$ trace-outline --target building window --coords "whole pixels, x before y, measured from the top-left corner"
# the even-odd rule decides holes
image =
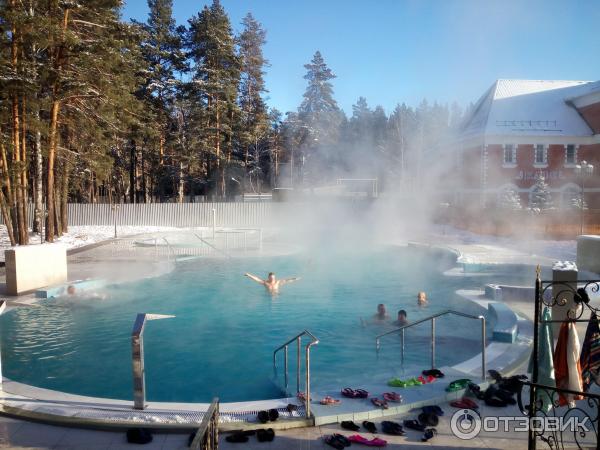
[[[534,165],[537,166],[546,166],[547,164],[547,148],[542,144],[538,144],[535,146]]]
[[[569,144],[565,146],[565,165],[569,166],[573,166],[576,165],[577,161],[577,149],[575,145],[573,144]]]
[[[516,166],[516,146],[512,144],[505,144],[503,147],[503,166],[508,167],[512,167]]]

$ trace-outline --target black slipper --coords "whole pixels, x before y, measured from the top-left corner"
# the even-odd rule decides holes
[[[438,369],[430,369],[428,370],[423,370],[422,373],[423,375],[428,376],[432,376],[436,378],[442,378],[446,375]]]
[[[333,437],[341,443],[344,447],[348,447],[351,446],[351,441],[345,436],[334,432]]]
[[[436,429],[434,428],[430,428],[426,430],[425,431],[421,441],[425,442],[428,441],[434,437],[437,433]]]
[[[330,436],[326,436],[324,439],[326,444],[330,445],[338,450],[342,450],[346,447],[345,446],[341,441],[336,438],[336,435],[332,435]]]
[[[404,420],[403,423],[404,427],[414,430],[423,432],[426,428],[426,426],[420,423],[416,420]]]
[[[352,421],[342,421],[340,425],[341,425],[341,427],[347,430],[356,431],[357,431],[361,428]]]
[[[390,421],[383,421],[381,424],[383,432],[387,434],[400,436],[405,434],[405,433],[401,425],[398,423]]]
[[[268,428],[270,429],[261,429],[257,430],[256,434],[258,442],[269,442],[274,440],[275,434],[273,428]]]
[[[372,422],[367,421],[363,421],[362,425],[365,429],[371,433],[377,433],[377,429],[374,423]]]
[[[507,406],[507,402],[496,397],[492,396],[486,396],[485,400],[486,405],[496,407],[505,407]]]
[[[259,413],[258,411],[257,417],[258,421],[264,424],[265,422],[266,424],[269,420],[269,415],[267,411],[260,411]]]
[[[428,405],[421,408],[424,413],[433,414],[437,415],[438,417],[444,415],[444,412],[439,405]]]
[[[430,426],[437,426],[439,422],[438,416],[434,414],[430,413],[426,413],[424,412],[420,414],[419,414],[418,418],[419,422],[425,425]]]
[[[232,443],[243,443],[248,442],[249,438],[245,434],[241,433],[235,433],[226,437],[226,441]]]
[[[276,410],[278,409],[270,409],[268,412],[268,417],[270,421],[276,421],[279,417],[279,412]]]

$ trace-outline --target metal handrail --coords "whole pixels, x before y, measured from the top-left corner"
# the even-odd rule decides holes
[[[486,328],[485,317],[481,315],[477,316],[468,314],[462,312],[451,310],[446,310],[393,330],[376,336],[376,349],[378,353],[380,349],[380,342],[381,338],[392,334],[401,333],[401,362],[404,363],[405,343],[405,330],[425,322],[431,321],[431,369],[435,368],[436,345],[435,336],[435,328],[436,318],[450,314],[477,320],[481,320],[481,334],[482,346],[481,350],[482,358],[482,379],[486,379]]]
[[[168,256],[170,260],[170,256],[172,252],[173,256],[173,257],[176,262],[177,258],[177,257],[175,252],[171,245],[166,238],[167,237],[162,237],[162,240],[164,240],[167,246],[168,252]]]
[[[308,335],[312,340],[305,346],[305,356],[306,378],[305,382],[306,386],[305,393],[305,402],[306,418],[310,417],[310,403],[311,399],[310,390],[310,350],[313,345],[319,344],[319,339],[306,329],[283,344],[273,351],[273,365],[275,372],[277,367],[276,362],[276,356],[279,351],[283,349],[284,351],[284,365],[285,387],[287,391],[288,385],[288,346],[295,341],[297,344],[297,374],[296,378],[297,384],[297,393],[300,393],[300,379],[301,375],[300,371],[301,367],[301,356],[302,336]]]
[[[208,242],[201,236],[196,233],[191,233],[196,237],[200,240],[200,241],[208,246],[214,250],[224,255],[225,257],[230,258],[231,256],[229,253],[213,245]]]

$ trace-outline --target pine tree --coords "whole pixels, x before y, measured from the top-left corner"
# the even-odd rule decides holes
[[[509,210],[513,211],[522,209],[521,201],[519,196],[517,192],[513,189],[508,188],[502,191],[498,199],[498,207],[503,210]]]
[[[157,165],[150,168],[157,174],[164,173],[165,153],[169,154],[167,160],[171,165],[167,170],[182,167],[182,155],[166,148],[177,146],[180,152],[179,141],[173,132],[177,127],[175,104],[181,83],[177,78],[177,74],[186,71],[185,56],[182,49],[182,30],[176,27],[172,14],[172,0],[148,0],[149,14],[146,24],[138,24],[144,33],[145,37],[142,43],[142,54],[146,63],[146,67],[143,73],[145,80],[139,94],[148,105],[153,115],[159,135]],[[133,183],[137,181],[135,175],[136,167],[132,163],[130,167]],[[178,191],[183,192],[182,178],[178,177],[179,181]],[[135,193],[133,188],[130,194],[134,199]],[[160,185],[159,191],[164,192],[164,186]],[[182,195],[178,195],[178,200],[182,202]]]
[[[545,180],[545,178],[541,172],[537,172],[535,179],[535,182],[531,192],[530,209],[535,212],[543,212],[548,210],[553,209],[553,202],[551,193],[548,185]]]
[[[240,62],[235,50],[235,43],[229,19],[219,0],[214,0],[210,7],[206,6],[197,16],[189,20],[189,27],[187,35],[187,45],[189,56],[194,62],[193,75],[190,90],[198,101],[198,106],[205,109],[205,129],[207,134],[205,138],[207,162],[207,174],[216,181],[218,194],[222,196],[226,195],[225,165],[231,157],[232,147],[232,135],[237,108],[236,103],[240,74]],[[226,145],[228,147],[226,152],[222,151]],[[212,175],[215,168],[216,176]]]
[[[342,121],[342,115],[333,96],[333,87],[330,81],[336,77],[325,62],[320,52],[316,51],[310,63],[305,65],[307,72],[304,77],[309,83],[303,96],[303,100],[298,110],[298,118],[302,129],[298,132],[302,136],[300,144],[303,180],[314,184],[330,175],[330,163],[339,139],[340,125]]]
[[[241,65],[241,77],[239,99],[241,114],[241,124],[243,131],[240,141],[244,154],[244,162],[249,172],[254,171],[259,163],[256,156],[259,151],[259,147],[265,143],[268,139],[269,118],[266,105],[261,95],[266,92],[264,77],[264,69],[268,64],[263,54],[262,48],[266,42],[266,33],[249,12],[241,22],[244,28],[237,40]]]

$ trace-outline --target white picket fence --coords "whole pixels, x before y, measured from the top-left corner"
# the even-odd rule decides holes
[[[216,218],[216,225],[220,227],[259,227],[265,225],[273,213],[280,205],[266,202],[248,203],[160,203],[120,204],[115,211],[110,204],[68,204],[68,223],[72,226],[103,226],[115,224],[125,226],[162,226],[185,227],[213,226],[213,213]],[[31,227],[33,221],[33,205],[28,206],[28,220]]]

